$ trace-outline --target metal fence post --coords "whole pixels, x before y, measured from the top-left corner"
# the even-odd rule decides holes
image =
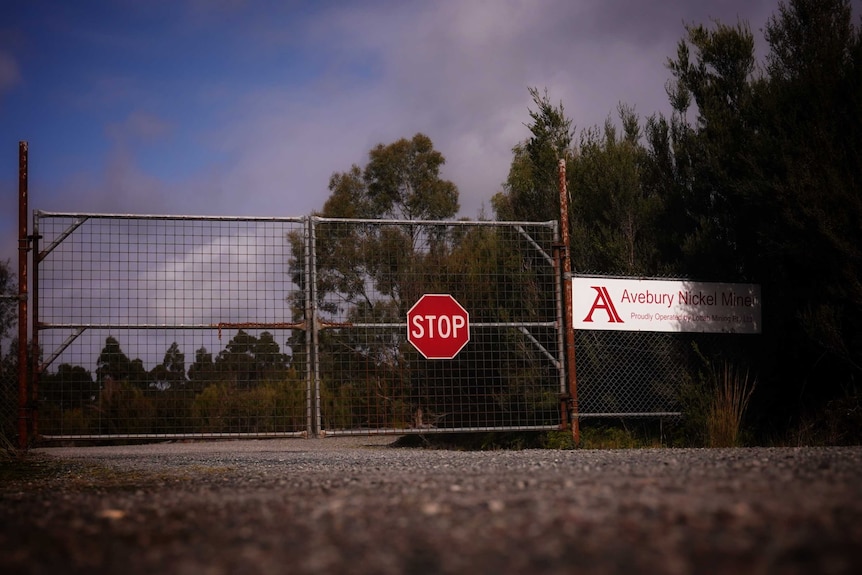
[[[314,432],[313,409],[313,377],[312,358],[313,354],[311,328],[313,321],[313,302],[311,292],[311,218],[306,216],[304,230],[304,244],[305,248],[304,261],[304,269],[305,283],[304,287],[305,307],[304,317],[305,329],[306,359],[305,357],[307,418],[306,429],[311,436]]]
[[[312,436],[317,437],[321,434],[321,412],[319,350],[319,325],[317,315],[317,300],[316,287],[317,283],[316,266],[316,252],[315,217],[311,216],[308,220],[308,253],[309,271],[306,291],[309,302],[307,321],[307,329],[310,334],[310,354],[309,359],[311,366],[310,381],[313,400],[313,426],[311,430]]]
[[[27,262],[29,247],[27,216],[28,206],[28,143],[24,141],[19,141],[19,218],[18,293],[18,427],[18,440],[19,448],[25,449],[28,443],[29,409],[29,393],[27,376],[28,372],[27,350],[28,346],[28,291]]]
[[[566,364],[569,381],[569,392],[571,397],[572,411],[572,438],[577,447],[580,443],[578,395],[576,371],[574,331],[571,325],[573,311],[572,292],[572,278],[569,231],[568,200],[566,176],[566,166],[565,159],[561,158],[559,162],[559,183],[561,222],[561,236],[563,247],[563,265],[566,337]]]

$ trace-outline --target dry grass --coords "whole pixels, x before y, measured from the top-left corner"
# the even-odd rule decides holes
[[[16,458],[19,454],[15,446],[9,439],[1,429],[0,431],[0,461],[8,461]]]
[[[756,378],[752,378],[747,370],[741,370],[725,362],[723,368],[718,372],[714,374],[714,392],[707,416],[707,431],[708,443],[710,447],[737,447],[740,443],[740,433],[743,419],[751,397],[756,387]]]

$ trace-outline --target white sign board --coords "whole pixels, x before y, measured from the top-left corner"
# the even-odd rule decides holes
[[[738,333],[752,334],[761,333],[761,301],[760,286],[755,284],[710,283],[669,280],[614,279],[597,277],[576,277],[572,279],[573,302],[573,326],[575,330]]]

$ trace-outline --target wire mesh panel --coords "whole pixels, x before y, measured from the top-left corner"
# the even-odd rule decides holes
[[[560,399],[563,386],[559,277],[554,264],[555,223],[537,223],[385,221],[339,220],[312,218],[314,297],[320,329],[316,334],[318,428],[327,434],[385,432],[390,433],[558,428],[561,423]],[[469,315],[469,340],[453,359],[427,359],[408,339],[408,313],[424,294],[449,294]],[[440,337],[456,330],[442,319],[444,312],[423,315],[425,336],[435,325]]]
[[[288,238],[296,231],[306,229],[303,219],[95,215],[35,212],[34,226],[37,236],[34,296],[37,340],[42,360],[35,394],[39,404],[38,431],[44,437],[222,436],[236,434],[276,435],[306,432],[310,419],[305,336],[302,313],[290,308],[299,288],[288,272],[293,256]]]
[[[691,334],[678,334],[638,331],[577,331],[576,335],[579,417],[617,417],[678,415],[680,408],[680,391],[690,377]]]
[[[18,382],[18,358],[17,341],[0,337],[0,452],[5,447],[17,444],[18,422],[18,403],[19,399]],[[0,306],[6,306],[10,309],[14,300],[10,297],[5,299],[0,293]]]

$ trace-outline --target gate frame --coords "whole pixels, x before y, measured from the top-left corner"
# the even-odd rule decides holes
[[[406,330],[408,326],[406,315],[403,322],[389,323],[343,323],[337,324],[320,321],[315,303],[311,305],[313,331],[315,370],[314,378],[315,400],[315,423],[310,432],[313,437],[348,435],[392,434],[398,435],[466,432],[568,430],[573,419],[571,397],[571,391],[567,391],[567,375],[564,336],[567,324],[563,314],[563,302],[564,292],[560,272],[561,266],[560,259],[566,257],[568,249],[561,249],[558,221],[552,220],[543,222],[517,221],[387,219],[333,218],[313,215],[308,217],[309,227],[309,251],[314,259],[316,252],[316,225],[330,223],[464,227],[513,227],[550,263],[554,279],[555,322],[500,322],[470,323],[471,327],[483,328],[510,327],[518,328],[550,359],[558,373],[560,410],[560,421],[557,425],[529,426],[403,429],[345,430],[323,430],[320,426],[322,415],[320,399],[319,338],[319,330],[327,328],[402,328]],[[526,331],[526,326],[553,327],[557,332],[556,358]],[[525,226],[542,226],[552,229],[552,254],[548,254],[524,229]],[[312,260],[310,282],[312,286],[312,302],[316,302],[317,288],[317,269]]]
[[[24,385],[28,400],[19,403],[31,433],[21,434],[22,442],[30,439],[55,440],[107,440],[192,438],[319,437],[339,435],[510,431],[543,430],[566,430],[571,420],[569,395],[567,388],[564,334],[565,325],[562,302],[564,291],[560,279],[561,260],[567,252],[559,243],[559,227],[557,221],[539,222],[505,222],[465,220],[406,220],[325,218],[318,216],[288,217],[252,217],[54,212],[33,210],[33,235],[27,237],[33,256],[33,281],[31,313],[33,320],[32,350],[38,350],[40,331],[51,329],[70,329],[70,335],[40,363],[38,353],[33,353],[30,386]],[[322,430],[320,355],[320,330],[334,327],[406,328],[407,321],[388,324],[355,324],[341,326],[322,321],[317,306],[316,226],[331,222],[391,225],[430,225],[451,227],[514,227],[536,250],[551,267],[554,280],[554,321],[527,323],[490,323],[472,324],[476,327],[509,327],[519,329],[552,363],[557,372],[560,417],[557,425],[450,428],[432,429]],[[40,375],[87,329],[104,328],[122,329],[209,330],[235,327],[258,329],[302,329],[305,333],[307,356],[305,373],[306,387],[306,430],[301,432],[229,433],[166,433],[74,434],[39,437],[37,426],[36,392]],[[305,252],[303,264],[307,280],[304,288],[305,318],[298,322],[260,322],[205,324],[101,323],[43,323],[39,315],[39,264],[59,245],[80,226],[90,219],[139,220],[248,221],[303,223]],[[39,221],[48,217],[65,217],[74,220],[50,244],[40,250]],[[529,325],[556,330],[556,350],[548,350],[526,330]],[[551,252],[537,243],[523,227],[542,226],[550,229],[552,236]],[[26,202],[22,200],[21,209],[26,216]]]

